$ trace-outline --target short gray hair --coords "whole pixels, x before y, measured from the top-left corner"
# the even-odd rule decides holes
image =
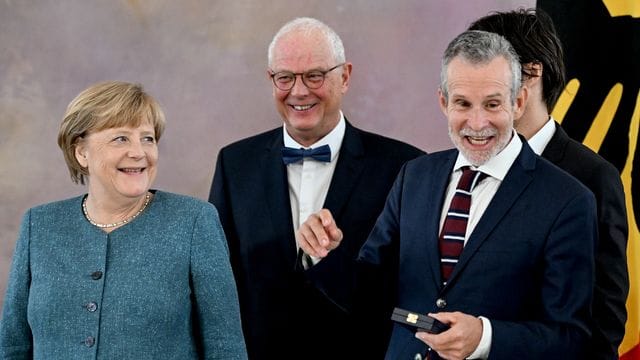
[[[285,35],[294,31],[301,31],[308,34],[314,31],[320,31],[326,39],[332,50],[334,60],[338,63],[342,63],[346,61],[343,43],[337,33],[326,24],[316,19],[308,17],[301,17],[290,21],[283,25],[273,38],[268,48],[268,65],[271,66],[273,61],[275,44]]]
[[[448,101],[448,81],[447,72],[450,62],[457,57],[461,57],[472,64],[485,64],[498,57],[502,57],[506,59],[510,65],[511,75],[511,101],[514,105],[518,92],[521,87],[521,67],[518,56],[511,44],[502,36],[494,33],[476,30],[472,30],[463,32],[450,42],[445,52],[442,60],[440,89],[445,99]]]

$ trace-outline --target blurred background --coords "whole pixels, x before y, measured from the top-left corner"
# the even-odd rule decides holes
[[[207,199],[217,153],[225,144],[283,124],[273,105],[270,80],[266,76],[267,47],[273,35],[286,21],[299,16],[316,17],[335,29],[344,41],[347,59],[353,63],[351,86],[344,100],[344,113],[354,125],[408,142],[430,152],[450,147],[445,118],[437,107],[436,92],[439,80],[440,57],[447,43],[475,19],[491,11],[535,6],[534,0],[479,0],[464,2],[409,0],[334,0],[310,1],[274,0],[270,1],[138,0],[55,0],[31,1],[1,0],[0,5],[0,177],[0,310],[2,305],[10,263],[22,214],[31,206],[84,193],[86,188],[72,183],[56,140],[58,128],[67,105],[81,90],[98,81],[119,80],[142,83],[148,92],[159,100],[168,117],[168,125],[160,144],[159,173],[154,187]]]

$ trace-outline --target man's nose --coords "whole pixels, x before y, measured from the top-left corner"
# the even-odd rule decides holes
[[[293,86],[291,90],[290,89],[290,94],[294,96],[301,96],[306,95],[309,93],[309,89],[303,81],[302,78],[303,75],[297,74],[295,76],[295,81]]]

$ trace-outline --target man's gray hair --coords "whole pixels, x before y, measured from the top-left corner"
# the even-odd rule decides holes
[[[268,64],[271,68],[274,55],[274,49],[277,42],[285,35],[293,31],[301,31],[308,34],[314,31],[320,31],[326,39],[332,50],[333,56],[336,63],[345,63],[345,51],[342,41],[336,32],[324,23],[316,19],[307,17],[301,17],[290,21],[283,25],[273,38],[268,48]]]
[[[502,57],[506,59],[510,65],[511,73],[511,99],[512,105],[514,104],[518,93],[521,87],[521,67],[518,56],[511,44],[505,38],[498,34],[484,31],[473,30],[463,32],[450,42],[443,56],[441,70],[441,80],[440,89],[445,99],[448,101],[448,81],[447,72],[450,62],[457,57],[461,57],[466,61],[472,64],[486,64],[498,57]]]

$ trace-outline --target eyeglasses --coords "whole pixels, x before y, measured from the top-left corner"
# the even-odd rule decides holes
[[[281,71],[274,73],[272,71],[270,75],[275,86],[279,89],[285,91],[291,90],[294,86],[298,75],[300,75],[303,83],[308,89],[317,89],[323,86],[326,74],[345,64],[344,62],[326,70],[313,70],[302,73],[296,73],[288,71]]]

